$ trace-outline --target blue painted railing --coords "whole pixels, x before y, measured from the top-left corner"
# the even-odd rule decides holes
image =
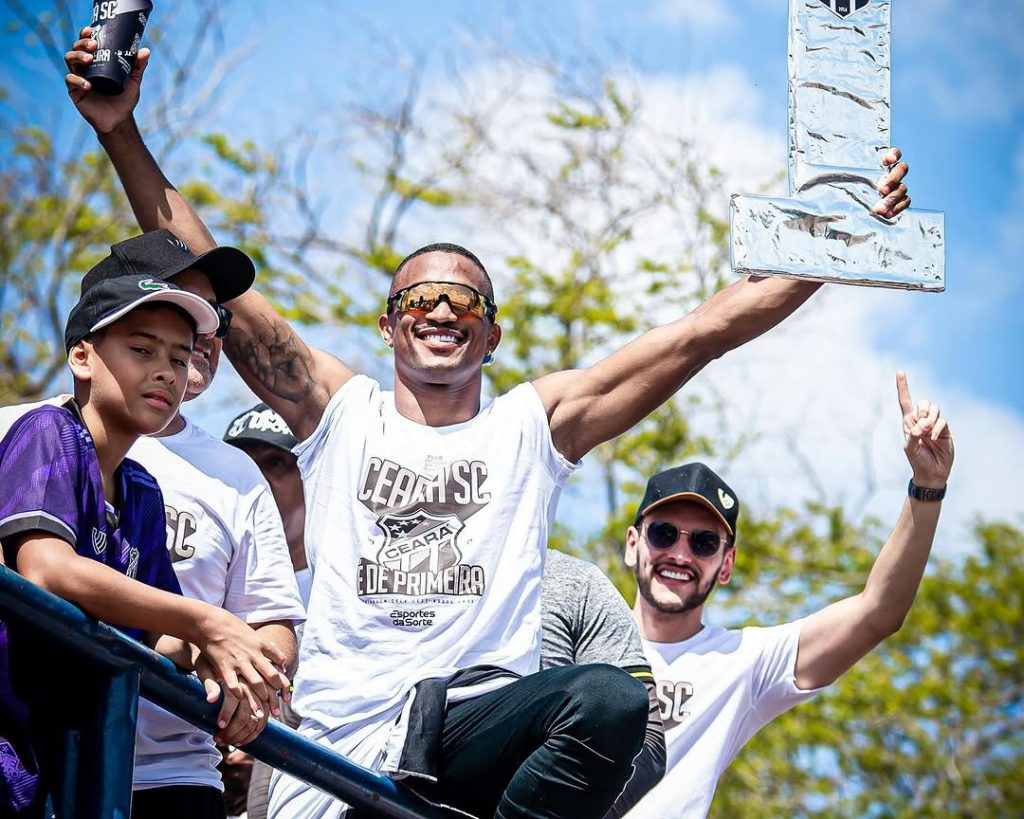
[[[80,759],[88,757],[89,784],[77,789],[68,786],[66,803],[58,807],[66,819],[120,819],[129,815],[134,748],[134,727],[138,693],[190,723],[213,734],[219,705],[207,703],[202,685],[195,677],[179,672],[171,662],[114,629],[87,616],[79,608],[39,588],[4,566],[0,566],[0,619],[32,629],[56,651],[71,651],[86,659],[106,681],[96,706],[95,731],[68,743],[66,775],[73,778]],[[244,747],[249,754],[371,815],[401,819],[440,819],[453,815],[423,802],[389,779],[353,763],[281,725],[271,721],[256,740]],[[79,753],[79,746],[87,746],[84,753]]]

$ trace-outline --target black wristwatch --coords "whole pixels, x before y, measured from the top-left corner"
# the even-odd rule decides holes
[[[912,499],[929,502],[940,501],[945,497],[948,485],[944,485],[940,488],[926,488],[918,487],[911,478],[908,487],[908,494]]]

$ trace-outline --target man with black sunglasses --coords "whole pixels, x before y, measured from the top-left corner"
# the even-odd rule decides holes
[[[913,404],[904,374],[897,373],[897,391],[902,417],[906,454],[913,474],[898,522],[878,555],[862,593],[835,603],[799,621],[773,627],[729,630],[703,624],[703,607],[717,583],[728,583],[734,570],[739,501],[735,492],[707,466],[695,462],[661,472],[650,479],[634,523],[626,533],[625,561],[636,573],[638,592],[633,610],[656,680],[667,745],[667,775],[629,814],[630,819],[674,819],[706,816],[719,777],[746,742],[769,721],[830,684],[900,626],[909,611],[927,563],[953,458],[953,440],[938,406],[928,401]]]
[[[293,575],[281,519],[268,485],[253,462],[239,450],[202,430],[178,411],[165,429],[153,436],[139,438],[128,453],[159,482],[165,505],[167,550],[184,595],[227,609],[253,627],[265,642],[277,645],[287,667],[294,663],[296,652],[293,624],[305,617]],[[169,230],[155,230],[112,245],[109,254],[86,274],[82,282],[83,293],[99,280],[142,274],[173,283],[206,299],[217,313],[221,326],[211,335],[198,336],[191,356],[184,402],[197,398],[212,384],[231,313],[220,302],[234,299],[250,287],[256,275],[251,261],[242,251],[224,246],[198,255]],[[132,817],[185,816],[215,819],[225,816],[219,765],[222,756],[209,735],[143,699],[139,703]],[[271,713],[253,700],[239,702],[227,697],[220,716],[223,744],[243,744],[261,731]],[[31,407],[23,405],[0,409],[0,435]]]
[[[404,782],[430,799],[478,816],[581,819],[604,816],[628,780],[647,725],[648,698],[643,685],[620,669],[600,664],[540,670],[540,585],[545,549],[560,491],[586,452],[631,428],[670,397],[708,362],[765,332],[793,312],[817,290],[816,283],[744,279],[712,297],[692,314],[648,333],[589,368],[548,374],[484,403],[482,368],[502,340],[492,283],[480,259],[458,244],[430,244],[399,263],[377,329],[394,352],[394,391],[350,369],[340,358],[307,345],[268,301],[251,290],[230,303],[235,318],[224,349],[241,376],[296,434],[307,507],[305,543],[314,578],[295,689],[302,734]],[[149,53],[143,48],[124,93],[116,98],[96,95],[82,75],[96,47],[85,29],[66,57],[68,92],[109,153],[143,229],[170,228],[196,248],[213,248],[213,237],[150,156],[132,116]],[[315,819],[341,816],[346,807],[288,776],[278,775],[272,786],[270,816]],[[891,151],[875,212],[892,218],[909,205],[898,151]]]

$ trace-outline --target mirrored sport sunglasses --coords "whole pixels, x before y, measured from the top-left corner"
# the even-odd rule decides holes
[[[722,538],[716,531],[708,529],[696,529],[691,531],[681,530],[675,525],[667,521],[654,520],[646,525],[645,541],[653,548],[659,550],[666,550],[674,546],[682,535],[687,535],[690,548],[694,555],[701,558],[708,558],[714,556],[723,542],[727,542],[727,538]]]
[[[473,288],[462,283],[439,282],[421,282],[399,290],[389,296],[387,302],[388,313],[395,309],[401,312],[429,312],[436,308],[442,299],[446,300],[453,311],[460,316],[468,313],[494,321],[497,313],[497,306],[483,294]]]
[[[233,315],[230,309],[217,302],[212,300],[207,301],[216,313],[219,321],[218,327],[214,332],[215,338],[224,338],[228,333]]]

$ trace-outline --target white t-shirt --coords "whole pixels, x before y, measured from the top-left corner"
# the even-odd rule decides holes
[[[554,449],[545,409],[533,385],[523,384],[488,404],[469,422],[443,427],[422,426],[399,415],[392,394],[365,376],[354,376],[332,397],[315,432],[297,447],[307,506],[305,542],[313,579],[294,698],[303,734],[328,745],[358,764],[398,775],[405,730],[402,714],[414,685],[427,678],[446,678],[458,670],[480,665],[497,666],[523,676],[539,669],[541,619],[540,592],[545,547],[560,490],[575,467]],[[339,816],[343,806],[289,777],[276,775],[271,788],[271,817]]]
[[[185,419],[185,429],[164,438],[140,438],[128,453],[156,478],[165,498],[168,551],[184,595],[221,607],[252,624],[281,620],[301,621],[304,616],[279,513],[269,488],[258,468],[242,451],[215,438]],[[139,703],[134,788],[140,789],[183,784],[223,787],[216,766],[221,760],[210,735],[142,698]]]
[[[795,684],[795,666],[802,620],[774,627],[731,630],[707,626],[689,640],[673,643],[642,642],[656,680],[665,732],[667,754],[665,778],[628,813],[629,819],[688,819],[707,816],[718,780],[746,742],[772,719],[821,690],[801,690]]]

